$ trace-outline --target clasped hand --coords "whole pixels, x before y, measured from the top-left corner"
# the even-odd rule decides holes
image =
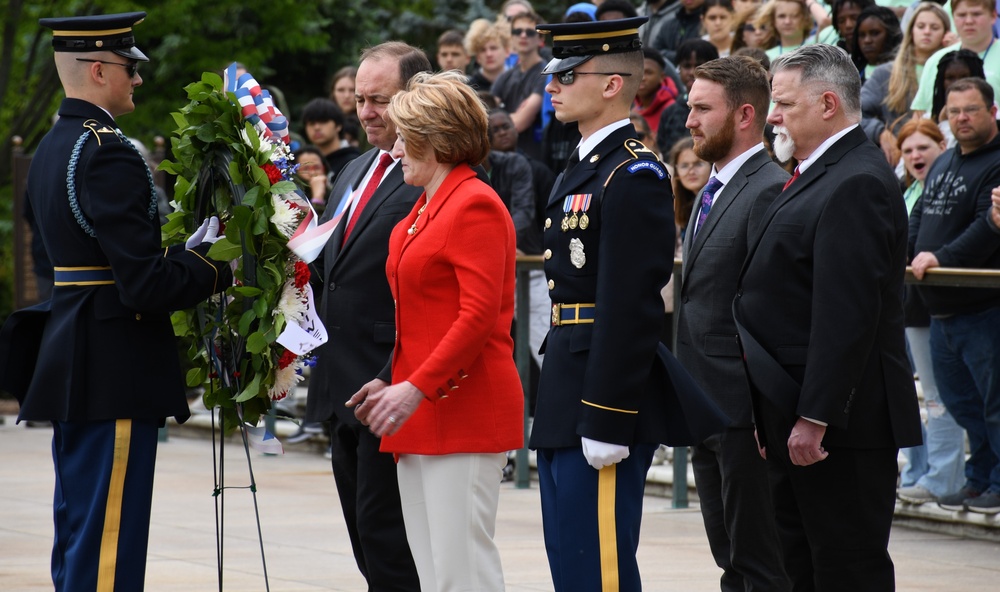
[[[378,437],[394,434],[416,410],[425,395],[411,383],[407,381],[392,385],[377,378],[364,385],[345,404],[346,408],[354,408],[355,417],[364,425],[368,426],[371,432]]]

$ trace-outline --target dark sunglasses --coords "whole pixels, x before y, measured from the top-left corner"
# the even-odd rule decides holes
[[[134,78],[136,75],[139,67],[137,62],[122,63],[99,60],[79,58],[75,59],[81,62],[98,63],[112,65],[117,65],[125,68],[127,73],[130,78]]]
[[[763,32],[767,30],[767,26],[755,27],[753,24],[747,23],[743,25],[743,32],[756,32],[758,31]]]
[[[530,38],[538,35],[537,30],[530,28],[512,28],[511,32],[513,37],[518,37],[523,34]]]
[[[555,74],[555,76],[559,83],[564,86],[573,84],[575,81],[575,77],[581,75],[610,75],[631,76],[631,73],[611,72],[577,72],[572,69],[561,73]]]

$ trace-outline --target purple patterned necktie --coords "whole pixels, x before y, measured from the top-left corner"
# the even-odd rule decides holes
[[[699,214],[695,230],[695,236],[702,227],[706,219],[711,208],[715,193],[722,187],[723,183],[717,179],[719,178],[712,176],[702,192],[701,208]]]

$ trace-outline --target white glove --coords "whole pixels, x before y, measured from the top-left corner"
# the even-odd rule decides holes
[[[607,443],[589,439],[585,437],[581,437],[581,442],[583,453],[588,463],[594,468],[598,470],[616,463],[620,462],[628,457],[630,453],[629,446]]]
[[[220,239],[218,232],[220,224],[219,220],[215,215],[209,218],[206,218],[196,231],[188,238],[185,244],[187,249],[191,249],[203,243],[214,243]]]

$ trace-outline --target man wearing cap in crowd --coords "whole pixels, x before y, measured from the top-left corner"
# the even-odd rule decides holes
[[[721,430],[725,419],[706,399],[659,341],[663,317],[660,290],[670,278],[674,237],[670,178],[655,154],[638,141],[628,114],[644,69],[638,30],[645,17],[607,21],[542,25],[538,30],[552,33],[554,59],[542,71],[553,76],[547,87],[558,120],[578,123],[582,139],[566,170],[557,180],[545,211],[543,254],[553,308],[551,327],[547,339],[530,447],[537,449],[544,536],[555,591],[640,590],[641,583],[636,559],[645,477],[658,443],[692,443],[692,432],[704,436]],[[684,415],[699,425],[686,425]]]
[[[143,82],[136,69],[149,59],[136,47],[132,27],[146,16],[142,11],[122,14],[40,19],[41,26],[52,28],[56,67],[65,92],[57,123],[37,147],[28,176],[28,197],[47,253],[56,271],[51,301],[14,314],[5,326],[0,360],[4,386],[20,399],[19,420],[52,421],[55,476],[54,512],[55,532],[51,569],[55,590],[143,590],[158,427],[171,415],[182,421],[190,417],[169,312],[191,306],[232,284],[229,262],[215,262],[206,255],[218,232],[218,219],[206,220],[186,245],[162,249],[153,180],[143,158],[118,127],[114,118],[133,111],[133,90]],[[21,353],[28,342],[36,348]]]

